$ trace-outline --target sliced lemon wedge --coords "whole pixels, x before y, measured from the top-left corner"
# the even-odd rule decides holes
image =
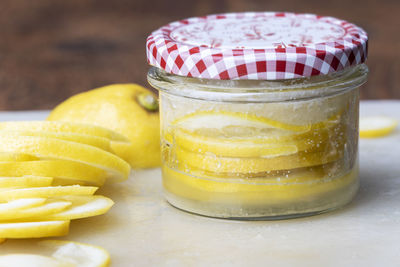
[[[110,256],[108,252],[104,249],[100,247],[82,243],[76,242],[56,240],[46,240],[38,243],[41,245],[50,248],[55,249],[55,251],[52,255],[52,257],[60,261],[70,263],[77,267],[105,267],[109,265],[110,261]]]
[[[122,135],[116,132],[103,127],[87,124],[70,122],[60,121],[9,121],[7,122],[0,122],[0,130],[13,131],[39,131],[43,132],[64,133],[73,133],[99,137],[106,138],[112,141],[121,142],[125,142],[129,143],[129,139]]]
[[[98,195],[93,196],[65,196],[57,198],[62,200],[67,201],[72,203],[72,205],[66,209],[60,212],[51,214],[42,218],[45,220],[69,220],[90,217],[104,214],[113,206],[114,202],[110,199],[106,197]]]
[[[37,161],[5,162],[0,162],[0,176],[23,176],[27,175],[40,176],[45,176],[54,177],[55,184],[65,184],[63,185],[81,183],[100,186],[103,185],[109,174],[103,169],[82,163],[68,160],[39,160]]]
[[[24,209],[33,207],[38,206],[42,204],[46,201],[46,198],[25,198],[23,199],[18,199],[3,203],[0,203],[0,213],[12,212],[16,210]]]
[[[51,202],[35,207],[24,209],[19,209],[12,211],[9,210],[5,212],[0,212],[0,221],[5,221],[12,222],[19,221],[25,218],[43,218],[48,215],[58,213],[64,210],[73,203],[66,201],[54,201],[56,202]]]
[[[20,253],[16,254],[12,254],[0,255],[0,267],[76,267],[76,265],[67,262],[63,262],[54,258],[46,256],[31,254],[25,254]]]
[[[0,223],[0,238],[35,238],[55,236],[62,236],[68,234],[69,226],[70,221],[41,221],[39,222],[26,222],[4,223]]]
[[[394,131],[398,124],[398,121],[392,118],[381,116],[377,116],[371,117],[373,116],[369,117],[361,117],[360,120],[360,137],[363,138],[375,138],[385,136],[389,134]]]
[[[95,147],[79,143],[52,138],[36,137],[29,136],[7,135],[0,134],[0,150],[5,151],[25,153],[33,154],[39,157],[46,158],[70,160],[85,163],[105,170],[122,180],[127,179],[130,172],[130,165],[116,155]]]
[[[45,198],[61,196],[72,195],[93,195],[98,188],[99,187],[86,186],[73,185],[69,186],[55,186],[43,187],[21,188],[14,189],[6,188],[2,188],[0,191],[0,200],[11,200],[25,198]]]
[[[75,133],[68,133],[60,132],[62,133],[54,132],[33,131],[25,130],[17,130],[19,131],[13,130],[14,131],[8,130],[1,130],[1,134],[5,135],[18,136],[33,136],[47,138],[54,138],[62,140],[85,144],[93,146],[99,148],[103,150],[110,151],[110,140],[104,137],[93,136],[85,134]]]
[[[0,175],[0,188],[11,187],[40,187],[49,186],[53,183],[53,178],[51,177],[47,177],[28,175],[24,175],[26,176],[16,177],[1,177]]]

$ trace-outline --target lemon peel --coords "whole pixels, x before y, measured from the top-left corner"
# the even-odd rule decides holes
[[[130,172],[130,168],[129,164],[116,155],[95,147],[83,144],[51,138],[24,136],[4,136],[0,134],[0,150],[33,154],[40,157],[47,158],[70,160],[81,162],[97,167],[102,168],[113,174],[121,180],[127,179]]]
[[[360,120],[360,137],[363,138],[373,138],[382,137],[388,135],[394,131],[398,124],[397,120],[389,117],[381,116],[372,116],[370,117],[361,117]]]
[[[4,223],[0,223],[0,238],[36,238],[54,236],[62,236],[68,234],[69,226],[70,221],[41,221],[39,222],[26,222]]]

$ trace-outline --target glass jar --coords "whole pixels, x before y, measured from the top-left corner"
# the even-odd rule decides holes
[[[178,75],[164,70],[159,66],[151,68],[148,74],[148,82],[160,92],[160,108],[163,187],[167,201],[175,207],[194,213],[214,217],[240,219],[279,219],[310,215],[333,210],[350,202],[358,190],[358,122],[359,88],[366,80],[368,70],[365,64],[360,63],[331,73],[286,79],[216,79]]]

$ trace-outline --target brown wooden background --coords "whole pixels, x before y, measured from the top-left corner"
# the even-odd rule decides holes
[[[145,39],[151,31],[171,21],[211,13],[242,11],[283,11],[306,12],[335,16],[352,22],[364,28],[369,34],[370,40],[368,64],[370,68],[369,80],[362,90],[362,99],[400,98],[400,0],[337,0],[333,1],[317,0],[158,0],[63,0],[1,0],[0,5],[0,110],[49,109],[73,94],[110,83],[133,82],[147,86],[146,75],[148,68],[145,58]]]

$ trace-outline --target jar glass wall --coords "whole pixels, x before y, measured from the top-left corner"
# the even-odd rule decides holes
[[[152,67],[149,72],[148,79],[151,85],[160,91],[162,166],[163,183],[166,199],[174,206],[187,211],[213,217],[251,219],[275,219],[315,214],[341,207],[352,199],[358,189],[358,126],[359,86],[365,82],[368,69],[362,64],[333,74],[298,79],[269,81],[263,80],[218,80],[191,78],[169,74],[158,68]]]

